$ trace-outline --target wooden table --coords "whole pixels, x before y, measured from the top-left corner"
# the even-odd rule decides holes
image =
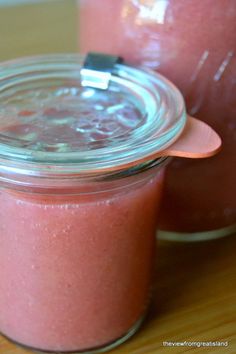
[[[159,242],[159,253],[156,277],[156,293],[150,315],[141,330],[128,342],[111,353],[118,354],[147,354],[170,353],[185,353],[192,349],[196,353],[236,353],[236,235],[230,237],[209,242],[184,244]],[[3,60],[20,56],[54,52],[72,52],[77,50],[76,43],[76,14],[74,0],[60,1],[8,8],[0,8],[0,60]],[[163,341],[229,341],[229,347],[223,348],[163,347]],[[0,354],[25,354],[29,352],[17,347],[0,336]]]

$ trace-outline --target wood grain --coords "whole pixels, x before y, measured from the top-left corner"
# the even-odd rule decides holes
[[[186,353],[192,350],[196,353],[225,353],[236,354],[236,259],[235,255],[236,245],[236,235],[234,236],[209,242],[185,244],[159,242],[158,249],[158,258],[155,282],[156,293],[150,313],[142,329],[128,342],[111,353],[117,354],[137,354]],[[0,8],[0,59],[3,60],[28,55],[57,52],[76,51],[76,14],[74,1],[67,0],[55,2],[10,8]],[[229,348],[199,348],[177,347],[173,348],[163,347],[163,341],[186,341],[229,341]],[[2,337],[0,337],[0,354],[25,354],[30,353],[24,349],[17,347]]]

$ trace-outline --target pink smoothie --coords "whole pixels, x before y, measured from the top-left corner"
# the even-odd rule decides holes
[[[55,195],[41,196],[2,189],[0,193],[0,246],[0,331],[15,341],[36,348],[55,351],[75,351],[102,346],[114,341],[126,334],[145,313],[149,299],[155,248],[156,215],[159,204],[163,179],[163,168],[155,169],[151,172],[144,172],[138,175],[121,179],[119,183],[120,188],[109,192],[76,195],[72,197]]]
[[[128,61],[135,64],[143,64],[164,74],[176,84],[182,91],[186,99],[189,113],[207,122],[218,131],[223,139],[223,149],[221,153],[212,159],[203,161],[189,160],[175,160],[169,170],[166,187],[166,192],[162,212],[161,225],[164,229],[189,232],[210,230],[225,227],[236,222],[236,191],[235,187],[236,173],[236,120],[236,101],[235,97],[236,81],[236,8],[234,0],[206,0],[202,1],[194,0],[119,0],[115,1],[105,0],[79,0],[80,48],[82,52],[92,51],[101,51],[121,55]]]

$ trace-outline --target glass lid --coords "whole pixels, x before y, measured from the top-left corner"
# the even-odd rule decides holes
[[[16,168],[20,170],[28,170],[32,174],[39,175],[52,172],[57,174],[92,173],[103,171],[120,170],[138,163],[155,157],[155,153],[162,151],[176,140],[184,128],[186,117],[184,101],[178,90],[167,80],[161,76],[150,71],[121,64],[114,64],[112,72],[108,73],[109,80],[107,89],[88,87],[82,82],[82,70],[85,57],[81,55],[69,55],[64,54],[19,59],[0,64],[0,168]]]

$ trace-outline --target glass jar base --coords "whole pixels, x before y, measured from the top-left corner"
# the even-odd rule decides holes
[[[31,347],[20,343],[14,340],[2,333],[0,333],[0,335],[1,335],[16,345],[25,349],[33,351],[34,353],[43,354],[54,354],[52,353],[59,354],[95,354],[104,353],[114,349],[122,344],[132,337],[140,328],[142,325],[146,317],[146,314],[139,319],[125,335],[114,341],[104,346],[97,348],[93,349],[89,349],[74,351],[57,351],[59,350],[52,351],[42,350]]]
[[[157,234],[157,238],[160,240],[178,242],[195,242],[212,240],[232,235],[236,232],[236,224],[235,224],[222,228],[208,231],[200,232],[186,233],[176,232],[172,232],[160,230],[158,230]]]

